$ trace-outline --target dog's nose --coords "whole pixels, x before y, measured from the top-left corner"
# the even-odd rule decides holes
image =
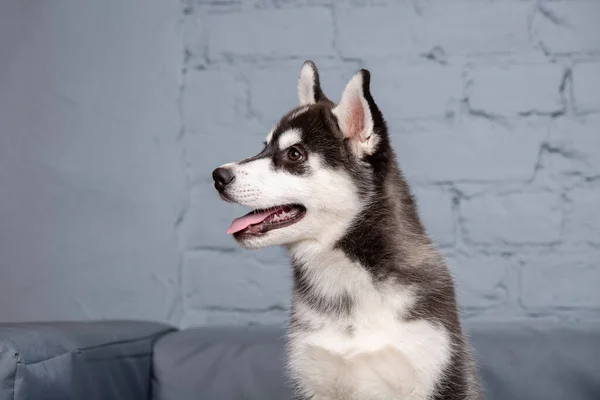
[[[215,183],[214,182],[215,187],[219,192],[223,191],[226,186],[234,180],[234,176],[231,170],[228,168],[219,167],[214,170],[212,174],[213,179]]]

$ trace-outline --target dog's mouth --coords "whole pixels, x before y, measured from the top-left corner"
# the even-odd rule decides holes
[[[290,204],[259,210],[255,210],[241,217],[235,219],[227,230],[227,234],[232,234],[237,238],[242,238],[263,235],[269,231],[289,226],[301,220],[306,215],[306,207],[296,204]]]

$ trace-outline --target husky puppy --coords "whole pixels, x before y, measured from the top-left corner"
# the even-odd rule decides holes
[[[395,159],[384,119],[370,92],[370,73],[365,69],[356,73],[347,85],[337,105],[323,94],[316,65],[307,60],[302,67],[298,84],[299,105],[286,114],[266,137],[264,149],[258,154],[242,161],[223,165],[213,172],[215,187],[223,199],[249,207],[253,212],[234,220],[227,231],[245,248],[254,248],[279,245],[287,247],[293,269],[293,291],[288,332],[288,368],[296,390],[296,398],[306,400],[437,400],[480,399],[481,395],[468,346],[459,321],[453,281],[445,262],[426,234],[419,218],[415,202]]]

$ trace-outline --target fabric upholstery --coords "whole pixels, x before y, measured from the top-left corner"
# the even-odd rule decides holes
[[[566,324],[528,321],[524,322],[469,323],[467,330],[471,338],[487,400],[600,400],[600,323]],[[223,328],[190,329],[165,336],[156,344],[154,362],[155,400],[193,400],[290,399],[292,394],[284,375],[284,329],[277,327]]]
[[[151,362],[153,345],[157,338],[173,330],[170,326],[147,322],[121,321],[100,322],[71,322],[0,324],[0,400],[68,400],[149,399],[151,395]]]

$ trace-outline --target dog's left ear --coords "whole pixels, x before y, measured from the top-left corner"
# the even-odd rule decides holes
[[[346,87],[343,93],[339,104],[333,109],[333,113],[337,118],[339,127],[343,134],[349,141],[357,156],[362,156],[366,154],[372,154],[375,149],[378,139],[374,133],[374,113],[379,113],[370,93],[370,75],[369,71],[363,69],[354,75]]]
[[[307,60],[303,64],[300,74],[298,84],[298,94],[299,102],[301,106],[314,104],[320,101],[328,100],[324,94],[321,88],[319,74],[316,66],[313,61]]]

